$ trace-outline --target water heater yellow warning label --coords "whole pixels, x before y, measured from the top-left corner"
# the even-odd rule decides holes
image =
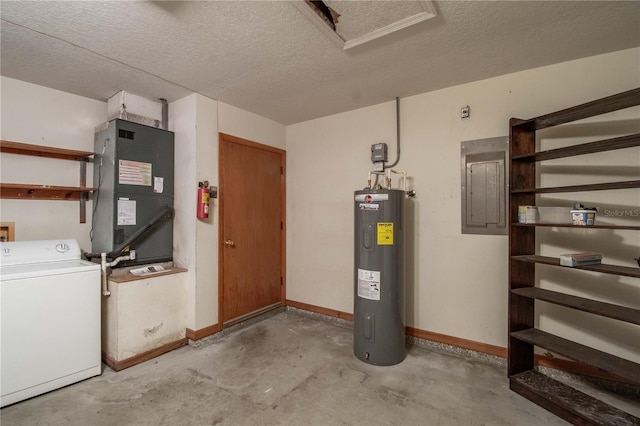
[[[378,222],[377,225],[377,245],[393,245],[393,222]]]

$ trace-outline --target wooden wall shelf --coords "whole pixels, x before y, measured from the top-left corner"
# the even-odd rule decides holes
[[[575,266],[573,267],[561,266],[559,258],[535,255],[518,255],[512,256],[512,260],[523,262],[527,262],[543,264],[576,270],[584,270],[603,273],[640,278],[640,268],[634,267],[629,267],[603,264]]]
[[[578,192],[621,189],[629,189],[640,188],[640,180],[633,180],[631,181],[626,181],[602,183],[556,187],[536,188],[518,188],[510,190],[512,194],[523,193],[555,193]]]
[[[80,200],[83,195],[90,193],[96,188],[86,187],[52,186],[48,185],[19,184],[13,183],[0,183],[0,198],[17,199],[34,199],[57,200]]]
[[[76,161],[80,162],[80,175],[79,179],[80,185],[76,187],[35,184],[0,183],[0,198],[17,199],[32,199],[76,201],[80,201],[80,223],[86,223],[86,203],[90,193],[96,190],[96,188],[86,187],[86,163],[91,162],[94,154],[93,152],[67,149],[22,143],[12,141],[0,140],[0,152],[10,154],[34,156],[57,159]]]
[[[61,159],[79,161],[90,161],[94,154],[93,152],[75,150],[22,143],[4,140],[0,140],[0,152],[22,155],[27,155]]]
[[[587,226],[581,225],[575,225],[567,223],[527,223],[529,224],[521,223],[513,223],[512,226],[531,227],[563,227],[568,228],[591,229],[608,229],[631,230],[640,230],[640,226],[634,225],[591,225]]]
[[[640,225],[606,225],[582,226],[546,223],[526,224],[518,223],[518,205],[535,205],[536,194],[610,190],[627,190],[640,188],[640,180],[540,188],[536,187],[536,163],[543,161],[640,146],[640,133],[544,151],[536,151],[536,131],[542,129],[634,106],[640,105],[640,88],[630,91],[527,120],[510,119],[509,272],[509,303],[508,324],[509,334],[508,357],[508,372],[511,389],[568,421],[575,424],[640,424],[640,418],[634,416],[551,378],[536,370],[534,364],[534,347],[540,347],[597,369],[611,377],[620,377],[622,382],[640,385],[640,364],[600,351],[541,330],[537,328],[536,300],[555,304],[566,308],[613,319],[640,326],[640,310],[623,306],[536,287],[536,264],[572,269],[577,274],[583,274],[587,271],[636,278],[640,278],[640,268],[605,264],[589,265],[569,268],[560,265],[560,259],[536,254],[536,227],[559,227],[585,230],[597,238],[597,230],[606,229],[640,231]],[[540,276],[544,275],[545,270],[539,269]]]
[[[638,418],[614,407],[604,402],[533,370],[527,371],[511,376],[510,383],[511,389],[535,403],[544,407],[558,416],[571,421],[575,424],[588,425],[607,425],[614,424],[611,419],[615,419],[617,425],[637,425]]]
[[[514,160],[520,160],[539,161],[563,158],[602,152],[633,147],[638,146],[640,139],[640,134],[634,134],[625,136],[578,145],[555,149],[514,156]]]
[[[520,296],[543,301],[607,317],[631,323],[640,325],[640,310],[626,307],[609,303],[601,302],[581,297],[566,294],[534,287],[512,289],[510,293]]]
[[[544,115],[527,120],[513,119],[513,125],[531,131],[540,130],[579,120],[596,116],[626,108],[637,106],[640,98],[640,89],[634,89],[604,98]]]

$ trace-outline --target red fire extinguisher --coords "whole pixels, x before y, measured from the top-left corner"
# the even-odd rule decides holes
[[[199,186],[197,194],[197,219],[207,219],[209,216],[209,210],[210,190],[208,180],[203,182],[199,182]]]

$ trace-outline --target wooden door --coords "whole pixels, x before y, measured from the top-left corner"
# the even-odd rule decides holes
[[[220,323],[224,327],[284,304],[285,296],[284,270],[285,266],[285,151],[220,133],[220,251],[219,301]]]

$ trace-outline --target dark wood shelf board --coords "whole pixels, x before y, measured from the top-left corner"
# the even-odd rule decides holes
[[[524,193],[553,193],[576,192],[592,191],[605,190],[626,189],[640,188],[640,180],[612,182],[594,184],[576,185],[557,187],[535,188],[517,188],[511,189],[511,194]]]
[[[75,150],[22,143],[4,140],[0,140],[0,152],[14,154],[35,156],[60,159],[80,161],[90,161],[94,153],[92,152]]]
[[[0,186],[0,198],[11,199],[31,199],[54,200],[69,200],[74,201],[81,200],[85,194],[88,199],[88,194],[97,189],[96,188],[84,187],[55,186],[3,183]]]
[[[560,265],[559,258],[536,255],[520,255],[511,257],[515,261],[529,262],[543,264],[565,268],[590,271],[630,277],[640,278],[640,267],[629,267],[614,265],[603,264],[578,266],[572,267]]]
[[[637,88],[611,96],[603,98],[551,113],[527,120],[511,119],[512,126],[534,131],[543,129],[611,112],[618,110],[640,105],[640,88]]]
[[[640,365],[631,361],[589,347],[554,335],[537,329],[532,328],[510,333],[511,337],[548,350],[577,361],[584,362],[592,365],[617,377],[623,378],[633,384],[640,385]]]
[[[573,424],[614,425],[627,426],[634,426],[640,424],[640,418],[610,405],[536,371],[530,370],[510,377],[510,389],[516,392],[558,416]]]
[[[516,155],[511,158],[515,161],[541,161],[589,154],[634,147],[640,146],[640,133],[587,143],[550,150],[540,151],[530,154]]]
[[[606,317],[640,325],[640,310],[585,298],[534,287],[527,287],[510,290],[512,293],[521,296],[556,304],[559,305]]]
[[[634,225],[592,225],[586,226],[580,225],[576,225],[565,223],[526,223],[528,224],[520,223],[512,223],[511,226],[534,227],[562,227],[566,228],[587,229],[609,229],[632,230],[640,230],[640,226]]]

